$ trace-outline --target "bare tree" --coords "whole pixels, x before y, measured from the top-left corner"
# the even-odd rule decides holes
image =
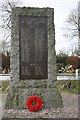
[[[76,37],[78,37],[78,27],[79,23],[78,18],[78,9],[76,8],[77,9],[73,9],[70,13],[67,19],[66,20],[66,24],[65,31],[66,29],[64,36],[69,38],[70,40]]]
[[[20,2],[15,0],[14,1],[12,0],[13,1],[7,0],[3,2],[0,7],[2,9],[0,9],[2,12],[1,19],[3,24],[0,26],[3,28],[9,30],[11,29],[11,12],[12,8],[14,8],[20,5]]]
[[[12,1],[14,0],[5,0],[7,1],[3,1],[0,7],[1,16],[0,17],[1,24],[0,25],[0,29],[2,30],[3,34],[3,38],[2,38],[4,42],[5,40],[6,44],[4,45],[8,45],[10,47],[10,42],[11,38],[10,39],[11,35],[11,12],[12,8],[14,8],[21,5],[21,3],[17,0]],[[8,44],[8,43],[9,43],[9,44]]]

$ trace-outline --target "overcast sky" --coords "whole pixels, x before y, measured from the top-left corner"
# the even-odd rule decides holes
[[[75,40],[71,41],[69,41],[69,39],[63,37],[64,32],[63,28],[65,27],[65,21],[67,18],[71,10],[75,9],[78,5],[78,1],[80,0],[33,0],[35,1],[31,0],[26,1],[28,0],[22,0],[23,3],[25,3],[25,6],[34,7],[49,7],[54,8],[54,18],[55,30],[56,36],[55,34],[56,44],[56,51],[59,52],[59,50],[63,50],[66,51],[70,49],[72,49],[72,45],[73,47],[76,42]]]
[[[78,5],[78,1],[80,0],[33,0],[35,1],[31,0],[26,1],[28,0],[22,0],[23,3],[25,3],[25,6],[36,7],[49,7],[54,8],[54,18],[55,30],[56,36],[55,34],[56,44],[56,51],[59,52],[59,50],[68,51],[66,50],[71,50],[75,43],[77,44],[77,42],[75,40],[71,41],[69,41],[69,39],[63,37],[64,32],[63,28],[65,27],[65,21],[67,18],[71,10],[75,9]]]
[[[56,44],[56,51],[58,52],[59,50],[63,50],[65,51],[72,48],[71,47],[72,42],[69,42],[69,40],[63,37],[64,31],[62,28],[65,27],[65,21],[69,14],[71,10],[75,9],[78,5],[78,1],[80,0],[21,0],[21,2],[22,2],[24,6],[29,7],[41,7],[39,8],[45,7],[49,7],[54,8],[54,18],[55,30],[56,36],[55,34]],[[73,40],[73,45],[75,44],[75,40]]]

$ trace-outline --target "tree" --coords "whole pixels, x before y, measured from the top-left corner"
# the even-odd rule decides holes
[[[11,0],[6,0],[6,1],[2,3],[0,7],[2,12],[1,18],[2,22],[2,23],[1,27],[7,30],[11,30],[11,12],[12,8],[14,8],[20,5],[20,2],[15,0],[13,1],[14,0],[9,1]]]
[[[58,63],[60,63],[64,65],[65,67],[66,63],[67,55],[62,53],[59,53],[56,57],[57,64]]]
[[[69,55],[72,56],[77,56],[79,52],[78,48],[78,44],[76,43],[72,43],[70,48],[69,49]]]
[[[64,36],[69,38],[71,40],[76,37],[78,37],[78,29],[79,25],[78,16],[78,8],[74,9],[70,12],[70,13],[67,19],[66,20],[66,28],[65,26],[66,34],[65,32]]]
[[[18,6],[20,6],[21,3],[19,1],[15,0],[14,1],[12,0],[6,0],[5,2],[4,0],[0,7],[1,16],[0,17],[1,21],[0,28],[2,29],[3,35],[3,44],[5,40],[6,45],[5,43],[6,46],[7,44],[7,47],[10,46],[11,36],[11,12],[12,8],[14,8]]]
[[[74,54],[78,55],[79,52],[78,47],[75,47]]]
[[[0,55],[0,66],[1,64],[0,68],[1,66],[4,70],[6,67],[7,72],[9,68],[10,70],[10,56],[8,51],[7,50],[7,55],[6,55],[2,53]]]
[[[2,47],[1,51],[3,54],[7,54],[8,49],[7,51],[8,48],[9,50],[9,43],[7,41],[7,44],[5,40],[2,40],[1,49]]]
[[[68,54],[63,52],[64,51],[60,51],[59,54],[56,55],[57,68],[57,72],[61,67],[64,67],[64,69],[67,64],[66,59],[67,61]]]

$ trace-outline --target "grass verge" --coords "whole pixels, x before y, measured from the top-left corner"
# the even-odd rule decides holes
[[[0,81],[1,89],[2,87],[2,92],[5,92],[10,84],[10,80],[5,80],[7,81]]]
[[[76,94],[80,94],[80,91],[79,80],[57,80],[57,85],[60,92],[71,92]],[[1,86],[2,88],[2,92],[5,92],[9,86],[10,84],[10,80],[6,80],[8,81],[0,81],[0,85],[3,85]]]
[[[80,90],[79,81],[77,80],[58,80],[57,82],[59,91],[62,92],[69,92],[77,94],[80,94]]]

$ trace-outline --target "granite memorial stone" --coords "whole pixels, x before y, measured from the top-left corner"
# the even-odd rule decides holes
[[[11,79],[10,88],[6,99],[5,108],[10,109],[27,109],[26,105],[25,104],[29,96],[36,95],[40,97],[44,103],[43,108],[53,108],[62,107],[62,99],[57,87],[57,81],[56,62],[55,43],[55,35],[54,16],[54,9],[52,8],[35,8],[31,7],[27,8],[26,7],[20,8],[22,7],[17,7],[12,9],[11,19],[12,23],[11,34],[11,61],[10,65],[11,69]]]

